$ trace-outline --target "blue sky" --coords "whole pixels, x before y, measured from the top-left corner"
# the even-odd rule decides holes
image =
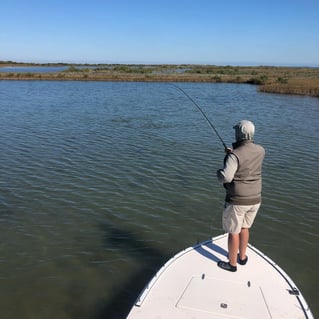
[[[257,1],[231,0],[108,0],[2,0],[0,19],[0,60],[31,62],[105,63],[172,63],[180,64],[184,63],[230,65],[282,65],[319,66],[319,0],[261,0]]]

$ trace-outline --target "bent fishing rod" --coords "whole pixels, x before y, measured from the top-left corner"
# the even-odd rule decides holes
[[[207,122],[213,131],[217,136],[223,145],[226,151],[228,148],[226,144],[223,140],[218,132],[214,126],[206,115],[198,104],[186,93],[183,89],[176,85],[171,83],[172,87],[173,86],[180,91],[195,105]]]

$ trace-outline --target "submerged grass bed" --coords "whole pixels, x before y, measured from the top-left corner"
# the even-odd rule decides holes
[[[246,83],[258,85],[261,92],[305,95],[310,96],[319,97],[319,68],[293,67],[277,67],[265,66],[251,67],[203,65],[190,65],[186,64],[176,65],[152,65],[118,64],[72,65],[64,64],[28,64],[9,62],[0,62],[0,80],[57,80],[104,81],[132,81],[155,82],[205,82],[228,83]],[[35,72],[1,72],[1,66],[9,66],[13,67],[22,66],[26,67],[39,66],[65,66],[67,70],[60,72],[43,73]]]

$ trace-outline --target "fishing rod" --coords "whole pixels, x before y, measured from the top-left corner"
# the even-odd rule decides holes
[[[226,144],[223,140],[218,132],[214,126],[203,111],[199,105],[186,93],[183,89],[176,85],[171,83],[172,87],[173,86],[184,94],[197,108],[206,120],[209,125],[213,131],[217,136],[223,145],[226,151],[228,148]]]

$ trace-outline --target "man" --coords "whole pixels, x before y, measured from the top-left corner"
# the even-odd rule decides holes
[[[232,144],[234,149],[228,148],[225,150],[227,154],[224,160],[224,168],[217,171],[217,177],[223,184],[226,191],[225,206],[223,212],[223,228],[228,234],[228,262],[222,261],[218,261],[218,266],[223,269],[234,272],[237,271],[237,262],[242,265],[246,264],[248,260],[248,256],[246,256],[246,251],[249,239],[249,229],[252,225],[261,203],[261,196],[262,182],[261,178],[262,168],[262,163],[265,155],[265,151],[263,147],[254,143],[253,140],[255,129],[254,125],[251,121],[243,120],[234,126],[236,142]]]

